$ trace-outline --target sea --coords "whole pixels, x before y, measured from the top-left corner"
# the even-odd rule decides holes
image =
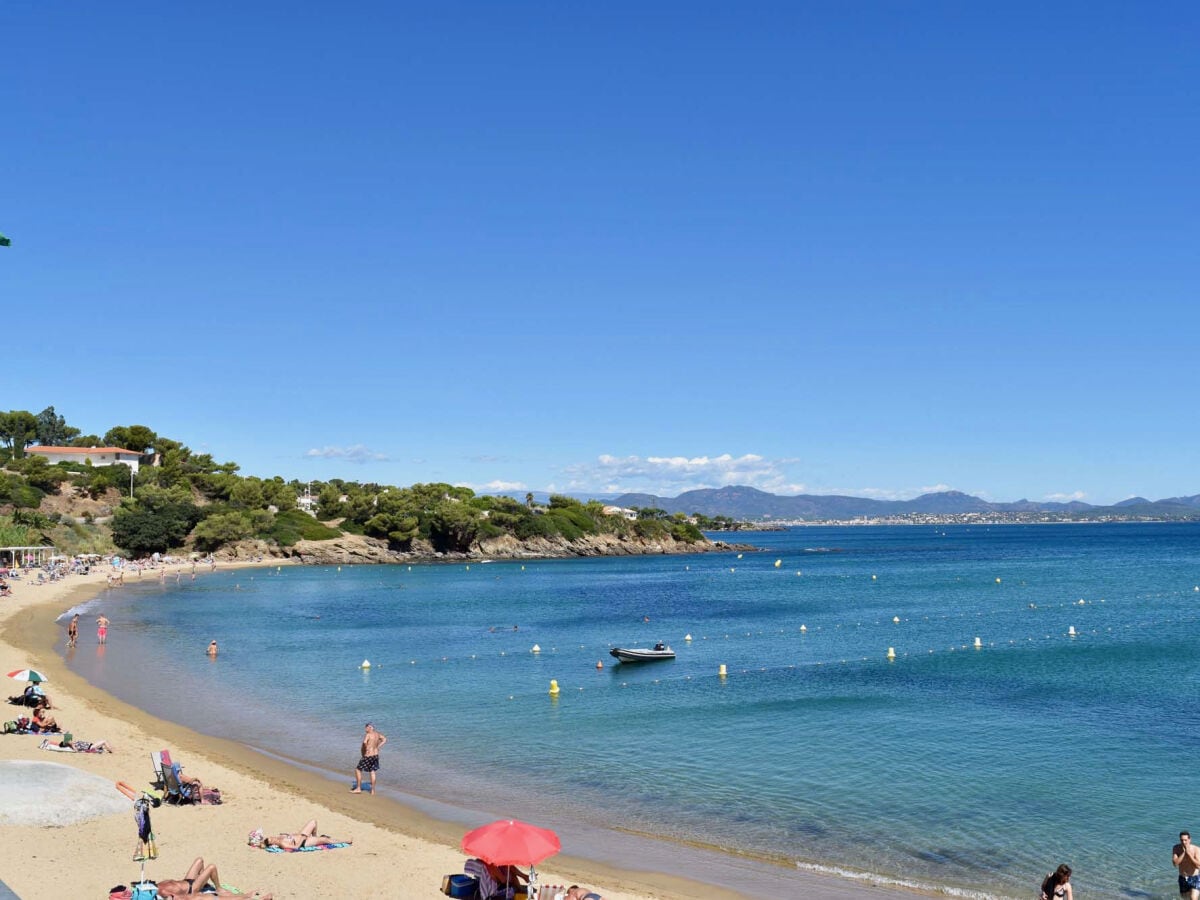
[[[795,896],[785,874],[800,869],[968,897],[1029,897],[1048,871],[1067,861],[1076,891],[1087,897],[1175,897],[1169,852],[1181,829],[1200,829],[1200,640],[1200,524],[813,526],[732,535],[757,549],[710,554],[384,566],[271,567],[132,579],[81,607],[112,619],[107,647],[98,647],[88,628],[66,662],[91,683],[154,714],[307,766],[349,786],[365,722],[387,734],[379,789],[450,820],[476,825],[509,814],[560,830],[566,852],[632,868],[668,870],[737,888],[776,876],[772,896]],[[675,661],[620,665],[608,653],[613,646],[651,647],[658,640],[677,651]],[[217,660],[204,655],[210,639],[220,642]]]

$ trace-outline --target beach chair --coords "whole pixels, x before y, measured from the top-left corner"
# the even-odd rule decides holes
[[[153,783],[155,787],[161,790],[165,790],[166,783],[164,769],[171,764],[168,750],[152,751],[151,758],[155,777]]]
[[[164,782],[164,788],[167,802],[178,804],[191,803],[200,803],[201,799],[200,792],[195,785],[185,782],[181,778],[181,765],[177,763],[164,766],[163,770]]]

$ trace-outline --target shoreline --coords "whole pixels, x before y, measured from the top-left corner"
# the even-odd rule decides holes
[[[161,856],[146,866],[148,878],[177,878],[197,855],[219,864],[222,879],[243,890],[270,889],[278,897],[348,896],[437,897],[442,875],[460,871],[465,857],[457,847],[465,826],[429,814],[399,799],[351,795],[319,769],[225,738],[210,736],[156,717],[103,692],[67,669],[57,649],[63,629],[55,620],[66,610],[102,595],[106,585],[103,571],[43,585],[14,582],[14,595],[0,604],[0,651],[10,669],[26,666],[47,672],[55,717],[80,739],[112,741],[115,754],[48,754],[38,750],[39,737],[6,735],[0,741],[0,760],[24,759],[63,764],[138,786],[148,784],[151,752],[166,746],[209,786],[220,787],[225,801],[221,807],[163,808],[152,813]],[[36,897],[45,887],[44,866],[51,866],[58,894],[103,896],[111,885],[135,880],[138,867],[128,859],[135,835],[128,812],[57,829],[22,825],[3,826],[14,859],[37,858],[40,866],[0,867],[0,876],[20,897]],[[750,896],[736,891],[662,872],[618,868],[572,853],[566,841],[565,850],[538,869],[542,884],[587,884],[610,900],[680,900],[702,896],[722,900]],[[245,843],[246,832],[260,826],[269,832],[289,830],[314,817],[324,833],[353,836],[356,846],[340,852],[296,855],[253,852]],[[778,867],[778,881],[804,896],[838,900],[865,892],[880,897],[913,897],[916,890]],[[755,881],[753,869],[770,863],[703,848],[684,848],[662,839],[659,854],[665,859],[681,851],[712,855],[735,873],[744,867],[748,885]],[[246,568],[280,564],[268,558],[261,563],[227,562],[222,568]],[[631,835],[648,846],[659,841],[654,835]],[[83,647],[94,640],[86,626],[81,637]]]

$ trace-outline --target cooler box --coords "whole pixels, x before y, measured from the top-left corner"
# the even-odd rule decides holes
[[[478,881],[474,876],[463,874],[455,874],[450,876],[448,895],[453,898],[473,898],[476,893]]]

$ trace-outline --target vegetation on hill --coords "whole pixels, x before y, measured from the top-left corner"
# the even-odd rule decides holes
[[[45,541],[70,552],[100,552],[116,549],[134,558],[184,549],[207,553],[252,538],[285,549],[300,541],[330,540],[346,532],[385,540],[390,548],[403,551],[427,548],[436,553],[464,553],[479,541],[510,535],[519,540],[541,537],[573,541],[589,535],[607,534],[651,540],[669,537],[686,544],[706,541],[698,528],[684,516],[650,508],[637,510],[637,519],[605,514],[603,503],[553,495],[545,505],[501,496],[479,496],[468,488],[439,483],[400,487],[335,480],[310,483],[315,500],[315,518],[297,507],[297,499],[307,486],[300,482],[240,475],[236,462],[220,463],[142,425],[114,426],[102,436],[83,435],[49,407],[38,414],[18,410],[0,414],[0,537],[4,546],[31,545]],[[34,444],[46,446],[118,447],[141,454],[137,475],[124,465],[94,466],[88,461],[50,464],[44,457],[25,453]],[[111,515],[71,515],[54,509],[53,499],[69,495],[105,504]]]

